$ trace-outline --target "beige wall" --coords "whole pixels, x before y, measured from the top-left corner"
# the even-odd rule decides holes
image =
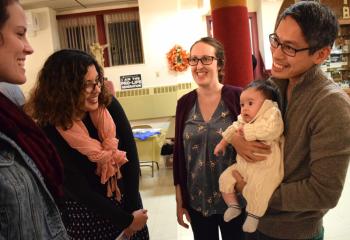
[[[106,75],[114,82],[116,87],[119,88],[119,79],[120,75],[141,73],[144,87],[149,87],[165,85],[172,85],[181,82],[187,82],[191,80],[191,76],[189,71],[178,73],[170,72],[167,65],[166,54],[175,44],[181,45],[184,49],[188,51],[192,43],[201,37],[206,36],[206,27],[205,16],[209,10],[204,4],[198,10],[198,5],[190,1],[186,1],[166,0],[153,0],[151,1],[139,1],[139,6],[141,22],[142,39],[144,50],[145,63],[143,64],[125,67],[113,67],[105,69]]]
[[[38,16],[39,22],[39,30],[35,32],[28,32],[28,39],[30,43],[34,50],[33,54],[28,56],[26,62],[26,70],[27,82],[23,85],[21,87],[26,96],[34,84],[37,74],[44,62],[47,57],[53,52],[59,48],[58,35],[57,31],[56,12],[49,8],[38,8],[31,11]]]
[[[274,32],[274,28],[276,19],[280,8],[282,4],[283,0],[261,0],[258,9],[257,13],[259,33],[259,46],[264,62],[266,69],[271,69],[272,64],[272,60],[268,35]]]
[[[188,82],[192,79],[190,71],[179,73],[170,72],[167,67],[166,54],[174,44],[179,44],[188,51],[192,43],[199,38],[207,35],[205,15],[210,14],[210,0],[139,0],[139,9],[140,13],[142,37],[144,49],[145,63],[143,64],[105,68],[105,72],[107,77],[114,82],[116,90],[120,88],[119,81],[121,75],[136,74],[141,74],[144,87],[171,85],[183,82]],[[57,31],[56,13],[52,9],[46,8],[30,10],[39,14],[40,30],[35,33],[35,35],[29,36],[29,40],[35,51],[33,55],[29,56],[26,64],[28,81],[22,88],[26,95],[34,84],[38,72],[46,58],[56,50],[59,49],[59,41]],[[258,17],[260,44],[261,50],[266,62],[271,64],[269,48],[267,36],[273,29],[274,23],[279,7],[281,4],[281,0],[247,0],[248,11],[258,12]],[[109,8],[131,7],[135,5],[124,5],[120,6],[110,6],[103,8],[86,9],[85,11],[111,9]],[[71,11],[64,14],[74,13]]]

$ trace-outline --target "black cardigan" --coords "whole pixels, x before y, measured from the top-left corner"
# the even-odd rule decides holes
[[[69,146],[67,142],[63,139],[54,126],[47,126],[42,129],[55,146],[59,154],[63,161],[64,167],[64,198],[59,200],[58,202],[70,199],[84,204],[87,208],[106,218],[110,219],[114,223],[123,229],[129,226],[133,219],[132,212],[138,209],[137,205],[139,194],[139,163],[137,150],[130,124],[120,103],[113,97],[111,104],[107,107],[116,125],[117,138],[119,139],[119,149],[127,152],[127,157],[129,161],[121,167],[122,178],[118,183],[124,196],[125,204],[125,210],[117,206],[106,197],[106,186],[100,183],[100,177],[95,174],[96,164],[88,160],[88,158]],[[98,139],[97,129],[93,125],[89,115],[83,120],[92,138]]]

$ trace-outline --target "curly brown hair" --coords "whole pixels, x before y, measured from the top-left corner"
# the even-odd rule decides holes
[[[71,128],[75,117],[82,113],[82,109],[84,102],[85,81],[84,78],[90,66],[94,65],[97,71],[99,79],[103,79],[103,70],[92,56],[80,50],[64,49],[54,53],[47,59],[39,73],[36,85],[31,91],[28,102],[25,106],[25,111],[37,122],[39,126],[44,126],[49,124],[67,129]],[[107,91],[104,85],[102,84],[98,101],[100,106],[107,106],[111,100],[111,96]]]

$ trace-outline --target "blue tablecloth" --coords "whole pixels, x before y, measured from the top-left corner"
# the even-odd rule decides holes
[[[160,135],[161,133],[162,132],[158,129],[151,129],[147,130],[143,129],[142,130],[134,129],[133,132],[134,138],[138,139],[143,141],[146,140],[151,137],[155,135]]]

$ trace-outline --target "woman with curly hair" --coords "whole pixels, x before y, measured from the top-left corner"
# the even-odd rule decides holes
[[[108,94],[103,83],[103,71],[94,58],[85,52],[65,49],[55,52],[46,61],[39,74],[37,83],[31,93],[28,103],[25,107],[27,111],[43,129],[46,134],[56,147],[64,163],[64,200],[60,201],[59,205],[68,234],[73,239],[114,239],[123,231],[128,238],[135,239],[148,239],[147,220],[147,211],[143,209],[139,192],[139,165],[136,147],[130,125],[120,104]]]

